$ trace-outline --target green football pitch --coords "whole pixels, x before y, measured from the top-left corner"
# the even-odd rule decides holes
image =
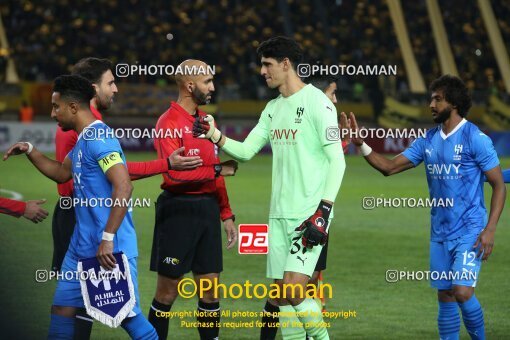
[[[428,197],[427,185],[423,166],[393,177],[385,178],[366,164],[361,157],[347,156],[347,169],[335,207],[335,218],[330,230],[330,243],[327,269],[323,279],[333,287],[332,298],[327,300],[327,310],[331,312],[352,311],[355,315],[348,318],[327,319],[331,339],[394,339],[398,338],[429,339],[438,338],[436,327],[437,308],[436,293],[425,280],[388,283],[385,278],[387,270],[423,271],[428,270],[430,215],[428,208],[381,208],[370,210],[362,210],[363,196],[384,197]],[[0,314],[2,338],[34,339],[46,337],[55,282],[36,283],[35,272],[39,269],[50,269],[52,253],[51,215],[43,223],[33,224],[24,218],[18,219],[0,215],[0,259],[1,263]],[[510,209],[506,208],[499,223],[493,256],[483,266],[476,293],[484,309],[487,339],[502,339],[510,335],[510,323],[508,319],[510,307],[508,254],[510,253]],[[258,156],[249,162],[240,165],[237,176],[226,179],[231,205],[237,217],[237,223],[267,223],[271,181],[271,156]],[[38,173],[24,156],[18,156],[0,164],[0,189],[16,191],[26,199],[47,198],[45,206],[51,213],[57,201],[55,184]],[[146,315],[155,290],[156,275],[148,269],[154,222],[154,207],[137,209],[133,213],[137,231],[139,248],[138,268],[142,310]],[[239,255],[236,249],[224,250],[224,268],[221,279],[224,284],[271,283],[265,277],[265,255]],[[221,300],[222,310],[261,312],[265,301],[257,299],[239,298]],[[147,198],[154,204],[160,192],[161,176],[135,182],[134,197]],[[181,326],[181,321],[194,321],[194,318],[171,318],[169,339],[199,339],[197,330]],[[222,339],[258,339],[259,328],[221,328],[220,335]],[[128,337],[122,329],[112,329],[94,322],[92,339],[122,339]],[[172,311],[192,311],[196,309],[196,299],[178,298]],[[133,161],[150,160],[155,154],[133,152],[126,157]],[[260,318],[239,317],[222,321],[246,322],[255,321]],[[486,184],[486,203],[490,202],[490,186]],[[502,159],[502,167],[510,167],[510,158]],[[467,334],[462,326],[461,337],[467,339]]]

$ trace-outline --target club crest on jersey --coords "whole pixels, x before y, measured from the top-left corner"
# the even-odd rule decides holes
[[[83,155],[81,150],[82,149],[78,150],[78,154],[77,155],[78,161],[76,163],[76,167],[79,168],[81,167],[81,160]]]
[[[303,116],[304,112],[304,107],[298,107],[296,111],[297,118],[295,118],[295,123],[297,124],[302,122],[302,118],[301,117]]]
[[[461,154],[463,149],[463,145],[461,144],[456,144],[454,147],[455,156],[454,154],[453,156],[453,160],[457,160],[457,161],[461,160]]]
[[[325,225],[325,220],[321,217],[317,217],[315,221],[315,224],[320,227],[324,227]]]

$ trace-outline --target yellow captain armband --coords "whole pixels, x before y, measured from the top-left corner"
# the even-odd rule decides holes
[[[98,163],[104,173],[105,173],[113,166],[117,164],[122,164],[124,163],[119,153],[117,152],[113,152],[98,161]]]

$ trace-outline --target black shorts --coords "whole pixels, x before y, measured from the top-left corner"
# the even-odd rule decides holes
[[[214,195],[174,195],[164,191],[158,198],[156,205],[156,217],[150,267],[150,271],[156,271],[161,275],[171,278],[178,278],[191,271],[196,274],[219,273],[223,270],[222,253],[222,243],[219,205]]]
[[[61,267],[64,258],[69,246],[71,237],[74,231],[75,225],[76,223],[75,212],[73,208],[67,209],[62,209],[60,206],[60,199],[55,206],[52,222],[53,249],[52,270],[59,271]]]
[[[321,271],[326,269],[327,255],[329,241],[329,239],[323,247],[316,265],[315,270],[316,271]]]

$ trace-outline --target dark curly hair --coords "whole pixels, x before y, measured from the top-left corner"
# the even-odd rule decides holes
[[[72,74],[81,76],[89,80],[91,83],[98,84],[100,83],[102,76],[106,71],[111,70],[113,65],[111,61],[107,59],[103,59],[92,57],[88,57],[82,59],[75,64],[72,69]]]
[[[330,84],[338,82],[338,78],[333,76],[320,76],[315,75],[311,77],[309,77],[304,81],[308,84],[311,84],[317,88],[323,91],[327,89],[330,85]]]
[[[450,75],[444,75],[437,79],[432,82],[429,88],[431,92],[442,91],[444,95],[445,100],[456,108],[458,113],[462,117],[467,117],[468,112],[472,105],[471,97],[466,86],[462,80],[458,77]]]
[[[53,92],[58,92],[62,99],[70,100],[74,100],[81,104],[85,104],[88,106],[90,101],[95,95],[95,90],[93,87],[91,82],[85,78],[77,75],[63,75],[56,78],[54,82]]]
[[[259,58],[263,57],[268,58],[275,58],[278,62],[282,62],[284,58],[288,58],[291,63],[293,68],[296,69],[297,66],[301,61],[303,57],[303,52],[301,48],[296,41],[290,38],[283,36],[276,36],[265,41],[261,43],[257,49],[257,54]]]

